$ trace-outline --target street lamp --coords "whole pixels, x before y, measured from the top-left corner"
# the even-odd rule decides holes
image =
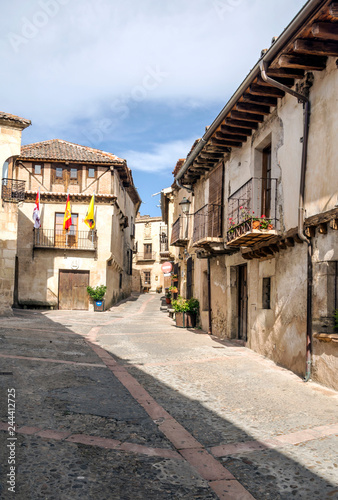
[[[181,206],[182,211],[184,215],[188,215],[189,214],[189,210],[191,202],[190,202],[185,196],[179,204],[179,206]]]

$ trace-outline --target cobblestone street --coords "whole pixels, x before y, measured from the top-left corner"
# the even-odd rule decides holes
[[[250,350],[227,341],[221,341],[198,330],[179,329],[160,309],[160,295],[143,295],[133,298],[104,313],[77,311],[42,311],[16,310],[14,317],[0,319],[1,407],[0,425],[1,447],[1,499],[97,499],[102,500],[157,499],[274,499],[338,499],[338,393],[310,382],[305,384],[300,378]],[[8,390],[15,389],[16,441],[9,441],[8,420]],[[9,442],[15,445],[15,494],[10,490]]]

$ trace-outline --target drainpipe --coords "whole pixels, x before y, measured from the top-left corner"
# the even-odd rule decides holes
[[[307,315],[306,338],[306,372],[304,382],[307,382],[311,376],[312,354],[312,299],[313,269],[312,259],[313,249],[311,239],[307,238],[304,233],[304,206],[305,184],[305,179],[307,162],[308,138],[310,111],[310,103],[308,97],[295,91],[271,78],[267,74],[267,63],[263,59],[260,64],[261,74],[263,80],[275,87],[295,97],[302,103],[304,108],[303,119],[303,135],[300,186],[299,197],[298,220],[298,235],[301,240],[307,244]]]
[[[209,325],[208,334],[211,335],[212,335],[212,318],[211,299],[211,282],[210,263],[210,256],[208,256],[207,261],[208,266],[207,267],[208,290],[208,311]]]

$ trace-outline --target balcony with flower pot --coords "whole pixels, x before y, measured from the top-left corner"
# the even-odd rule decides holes
[[[266,241],[278,234],[277,229],[278,220],[277,217],[277,179],[271,178],[252,178],[228,198],[228,215],[227,246],[232,247],[250,247],[264,240]]]

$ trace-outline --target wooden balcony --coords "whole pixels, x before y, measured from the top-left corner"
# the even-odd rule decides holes
[[[252,178],[228,198],[228,215],[227,246],[232,247],[250,247],[261,241],[269,239],[278,234],[277,227],[277,179],[269,178]]]
[[[211,204],[207,204],[197,211],[194,215],[193,240],[193,247],[211,247],[216,248],[220,247],[224,248],[222,230],[222,221],[223,209],[222,205]]]
[[[172,227],[171,244],[173,246],[178,246],[182,247],[186,246],[189,240],[188,235],[188,218],[185,216],[183,216],[178,218],[175,222]]]
[[[33,229],[33,249],[60,249],[88,251],[97,251],[97,231],[81,231],[67,232],[63,230],[45,229]]]
[[[136,262],[149,261],[155,261],[156,259],[156,252],[138,252],[136,255],[135,260],[136,258]]]

